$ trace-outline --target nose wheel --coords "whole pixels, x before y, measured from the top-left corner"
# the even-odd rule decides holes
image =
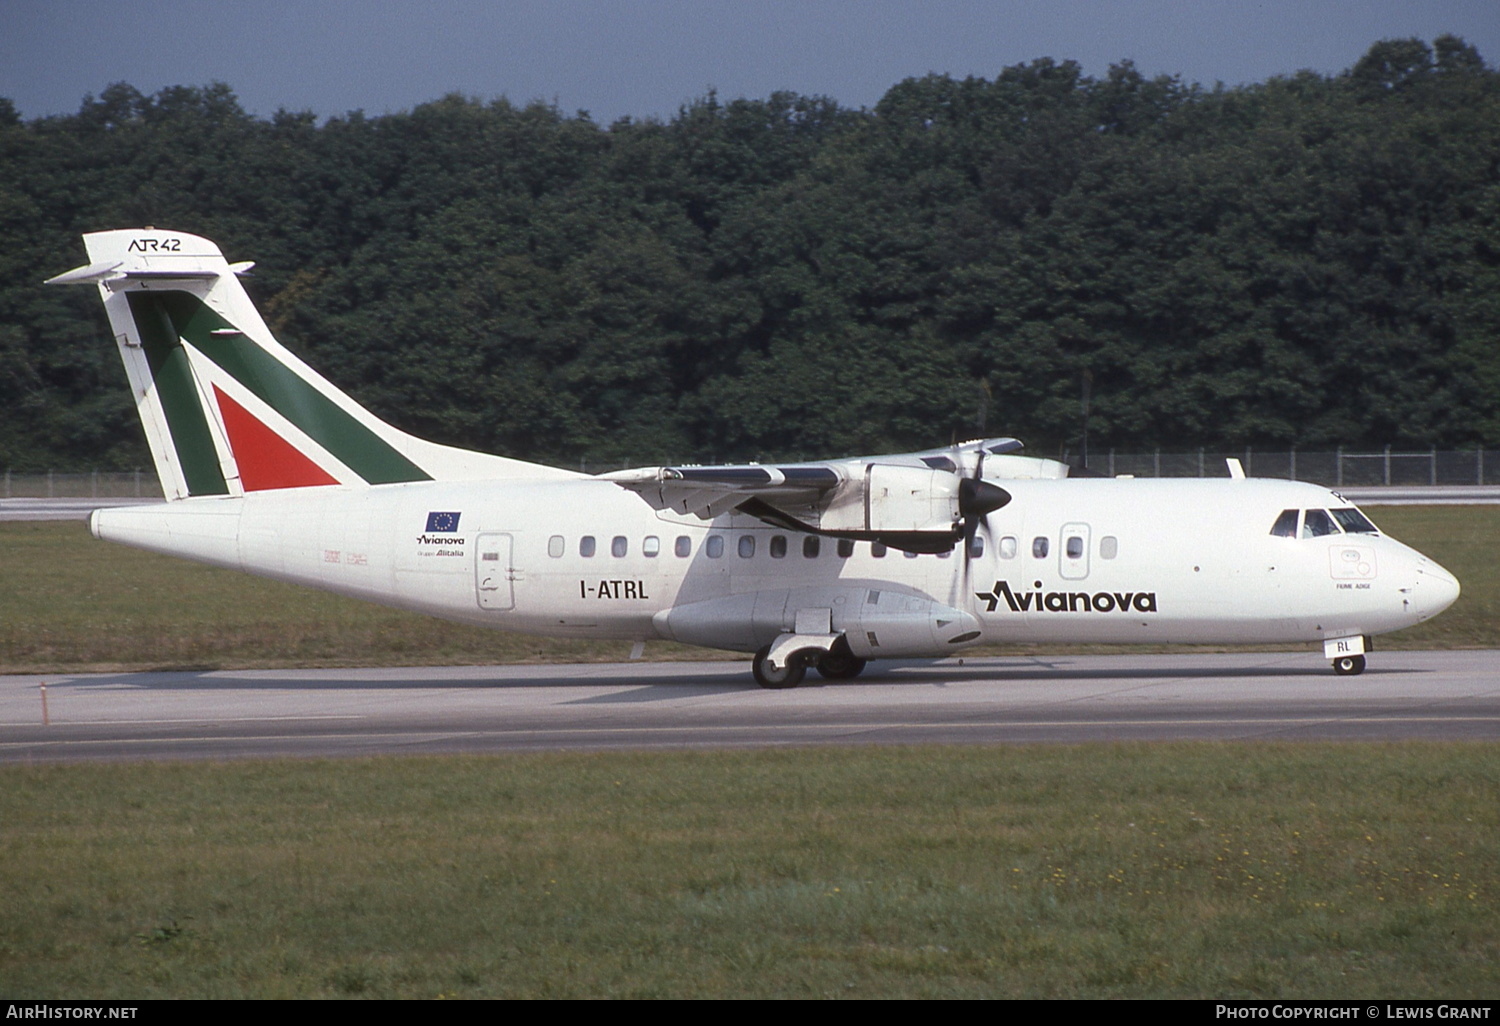
[[[1334,672],[1338,675],[1357,675],[1362,673],[1366,666],[1366,657],[1362,654],[1341,656],[1333,661]]]

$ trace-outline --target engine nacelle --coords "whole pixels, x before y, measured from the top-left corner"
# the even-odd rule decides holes
[[[822,515],[818,526],[823,530],[833,532],[951,532],[959,518],[959,478],[951,472],[926,468],[871,463],[866,465],[863,479],[846,482]]]

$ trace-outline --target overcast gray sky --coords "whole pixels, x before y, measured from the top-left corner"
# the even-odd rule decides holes
[[[26,117],[75,112],[84,97],[122,80],[149,94],[167,85],[227,82],[248,111],[265,117],[281,107],[328,116],[358,109],[374,114],[405,109],[454,91],[486,99],[503,95],[520,104],[538,98],[607,123],[621,116],[669,118],[683,104],[716,88],[722,98],[763,97],[778,89],[829,96],[849,107],[872,106],[894,82],[931,72],[992,77],[1002,68],[1039,57],[1077,60],[1091,76],[1128,57],[1146,74],[1175,74],[1190,82],[1238,84],[1308,69],[1328,74],[1344,70],[1378,39],[1454,33],[1474,44],[1492,67],[1500,61],[1500,0],[924,0],[630,0],[427,0],[0,0],[0,90]]]

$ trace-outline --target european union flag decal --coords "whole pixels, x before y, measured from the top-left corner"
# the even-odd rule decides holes
[[[457,533],[461,512],[429,512],[425,530],[432,533]]]

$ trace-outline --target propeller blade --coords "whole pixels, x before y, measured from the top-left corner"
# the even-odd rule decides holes
[[[958,497],[959,510],[963,520],[962,585],[966,596],[969,591],[970,566],[972,561],[974,540],[980,528],[984,527],[988,536],[986,515],[1007,505],[1013,498],[1004,488],[978,478],[978,471],[982,471],[982,449],[974,478],[965,478],[959,482]]]
[[[982,479],[985,457],[990,454],[1000,455],[1021,450],[1023,446],[1021,442],[1011,437],[989,440],[980,440],[952,446],[950,461],[955,472],[961,476],[958,491],[958,503],[961,520],[962,568],[960,574],[960,585],[964,593],[968,593],[974,543],[980,529],[984,529],[987,541],[989,537],[987,515],[1007,505],[1013,497],[1002,488]],[[963,476],[966,470],[963,456],[970,451],[975,455],[972,476]]]

